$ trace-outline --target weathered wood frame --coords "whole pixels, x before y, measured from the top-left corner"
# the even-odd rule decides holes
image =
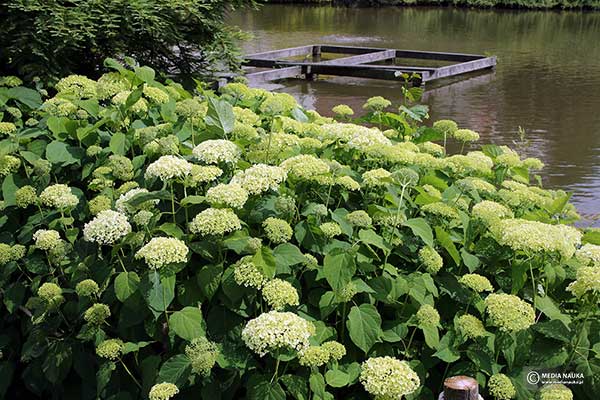
[[[400,80],[396,73],[418,73],[419,77],[414,83],[421,84],[438,79],[456,76],[476,71],[494,68],[496,64],[496,57],[470,54],[405,50],[349,46],[316,44],[250,54],[245,57],[244,65],[249,67],[270,68],[269,70],[247,73],[246,77],[250,84],[259,84],[280,79],[293,78],[299,78],[314,79],[316,74],[390,80]],[[369,64],[380,61],[393,60],[397,58],[402,58],[451,62],[454,64],[440,67],[424,67]],[[301,61],[289,60],[293,57],[320,57],[323,53],[344,54],[349,56],[323,61]]]

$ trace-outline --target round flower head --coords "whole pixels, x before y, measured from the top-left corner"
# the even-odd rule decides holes
[[[343,104],[341,104],[332,108],[332,112],[337,115],[336,116],[344,118],[354,115],[354,112],[352,108],[347,105]]]
[[[42,177],[45,176],[49,175],[50,172],[52,168],[52,164],[48,161],[43,159],[40,159],[32,161],[34,175]]]
[[[75,290],[79,297],[90,297],[99,295],[100,290],[99,286],[94,280],[90,279],[85,279],[77,284]]]
[[[397,170],[392,173],[392,180],[401,186],[413,186],[417,184],[419,180],[419,176],[417,172],[410,168],[402,168]]]
[[[316,268],[314,267],[318,266],[318,261],[313,255],[309,254],[305,254],[303,255],[305,260],[304,263],[304,265],[311,269]]]
[[[251,126],[256,126],[260,125],[261,117],[254,113],[251,109],[234,106],[233,110],[236,120],[243,124]],[[235,127],[234,130],[235,132]]]
[[[440,322],[440,316],[437,310],[433,306],[426,304],[420,307],[416,314],[417,320],[420,326],[438,326]]]
[[[569,388],[562,384],[551,384],[543,387],[539,390],[539,400],[573,400],[573,394]]]
[[[289,241],[293,235],[293,231],[290,225],[284,220],[277,218],[269,217],[262,224],[266,234],[267,238],[272,242],[277,244],[280,243],[284,243]]]
[[[363,109],[370,111],[381,111],[390,106],[391,106],[391,102],[388,100],[380,96],[376,96],[369,98],[365,104],[363,105]]]
[[[122,340],[118,339],[109,339],[100,343],[96,348],[96,354],[101,357],[111,360],[115,360],[119,358],[122,354],[124,344]]]
[[[86,155],[88,155],[90,157],[94,157],[98,155],[102,152],[103,148],[97,145],[92,145],[86,149]]]
[[[54,299],[62,297],[62,290],[57,284],[47,282],[47,283],[42,284],[39,288],[37,293],[40,298],[48,302],[52,302]]]
[[[348,213],[345,218],[348,222],[354,226],[364,228],[370,227],[373,221],[366,211],[362,210],[358,210]]]
[[[272,93],[266,92],[270,94],[268,94],[266,99],[262,103],[259,108],[262,113],[272,115],[277,115],[286,114],[298,106],[297,102],[293,96],[289,94],[285,93]]]
[[[346,349],[344,345],[336,341],[327,341],[320,346],[327,351],[329,355],[330,359],[337,361],[341,360],[346,354]]]
[[[230,183],[236,183],[240,185],[250,194],[259,194],[271,190],[277,190],[279,186],[287,177],[285,170],[280,167],[261,164],[257,164],[245,170],[237,172],[232,179]]]
[[[460,283],[466,286],[470,289],[478,293],[486,291],[493,291],[493,287],[490,282],[487,278],[478,274],[464,274],[459,280]]]
[[[219,168],[215,166],[208,166],[192,165],[190,175],[187,176],[185,180],[185,185],[189,187],[196,187],[200,184],[210,182],[222,175],[223,171]]]
[[[344,176],[336,178],[335,183],[340,186],[349,191],[356,191],[360,190],[360,184],[353,179],[349,176]]]
[[[461,316],[456,319],[456,327],[459,332],[467,338],[474,339],[485,336],[487,333],[483,324],[481,320],[476,317],[469,314],[466,314]]]
[[[165,382],[156,384],[150,389],[149,396],[149,400],[169,400],[176,396],[179,392],[178,387],[172,383]]]
[[[149,165],[146,170],[145,175],[146,179],[153,178],[158,178],[163,181],[174,179],[182,179],[191,173],[192,168],[192,164],[185,160],[179,157],[171,155],[166,155],[161,157]]]
[[[349,302],[358,292],[355,283],[351,282],[350,282],[343,287],[342,287],[336,295],[340,302],[344,302],[342,303]]]
[[[573,293],[577,298],[581,298],[588,294],[596,295],[600,294],[600,268],[597,266],[592,267],[588,266],[579,267],[576,273],[576,280],[568,285],[567,290]]]
[[[166,265],[178,263],[184,263],[187,261],[187,257],[189,250],[183,241],[175,238],[159,237],[153,238],[135,254],[135,259],[141,259],[142,257],[151,269],[159,269]]]
[[[236,183],[230,183],[228,184],[220,184],[209,189],[206,194],[206,200],[213,206],[224,206],[234,208],[242,208],[248,199],[248,192],[240,185]]]
[[[464,192],[476,191],[479,195],[488,195],[492,194],[496,192],[496,187],[492,184],[480,178],[472,177],[469,177],[458,180],[456,183]]]
[[[575,256],[582,264],[587,265],[592,265],[600,268],[600,245],[596,245],[587,243],[580,247],[576,252]]]
[[[131,227],[125,215],[112,210],[103,210],[93,220],[85,224],[83,231],[84,239],[90,242],[94,242],[100,245],[111,245],[126,235],[131,232]]]
[[[540,170],[544,168],[544,163],[540,160],[537,158],[526,158],[522,163],[524,167],[525,167],[531,170]]]
[[[363,173],[363,184],[367,187],[371,187],[384,186],[389,182],[391,177],[391,173],[385,169],[379,168],[380,169],[371,170]]]
[[[458,128],[458,126],[456,122],[451,120],[438,120],[433,123],[433,128],[439,131],[448,135],[450,135],[454,133]]]
[[[290,312],[285,312],[271,311],[262,314],[258,317],[248,322],[242,331],[242,339],[245,343],[247,347],[262,357],[269,352],[281,349],[295,350],[300,352],[309,347],[309,337],[315,333],[315,327],[311,322],[307,321],[295,314]]]
[[[112,200],[108,197],[104,195],[99,195],[89,201],[88,206],[91,214],[95,216],[96,215],[103,211],[111,209],[112,205]]]
[[[268,279],[256,266],[252,261],[251,257],[244,257],[235,264],[234,269],[234,278],[237,284],[246,287],[252,287],[258,289],[262,288]]]
[[[161,89],[157,87],[155,87],[144,85],[143,92],[144,96],[154,103],[159,104],[166,104],[169,100],[169,95]]]
[[[111,169],[113,177],[120,180],[125,181],[131,180],[134,175],[134,168],[132,162],[129,158],[123,156],[117,155],[111,155],[109,158],[109,166]]]
[[[11,246],[4,243],[0,243],[0,265],[4,265],[10,262],[19,260],[25,256],[26,248],[21,245],[17,245]]]
[[[80,98],[93,98],[97,96],[97,90],[96,92],[97,82],[81,75],[70,75],[58,81],[55,87],[57,91],[62,94],[71,95]]]
[[[20,188],[15,192],[15,202],[18,207],[23,208],[27,208],[28,206],[36,204],[37,200],[37,194],[35,189],[31,186],[27,185]]]
[[[40,196],[41,203],[47,206],[56,208],[61,209],[73,208],[79,203],[79,199],[72,193],[70,188],[66,185],[62,184],[56,184],[50,186],[43,190]]]
[[[193,118],[203,114],[206,110],[202,103],[201,103],[196,99],[185,99],[177,102],[175,112],[176,114],[186,118]]]
[[[311,346],[300,352],[299,357],[299,364],[303,366],[314,368],[319,367],[325,364],[329,361],[330,357],[329,353],[326,349],[321,346]]]
[[[118,212],[125,214],[133,214],[136,210],[141,209],[150,209],[159,203],[158,199],[149,200],[143,203],[136,206],[133,206],[128,203],[132,198],[141,193],[148,193],[148,190],[143,188],[133,188],[120,196],[115,203],[115,207]]]
[[[275,310],[280,310],[288,306],[295,306],[299,305],[299,296],[297,290],[288,282],[281,279],[273,279],[265,284],[262,290],[263,297],[269,306]]]
[[[296,210],[296,202],[294,197],[286,195],[282,195],[277,197],[275,201],[275,208],[279,214],[289,215],[293,214]]]
[[[140,227],[143,227],[149,224],[154,215],[151,211],[147,210],[141,210],[135,214],[132,219],[135,224]]]
[[[459,216],[455,208],[449,205],[442,202],[436,202],[430,203],[425,205],[421,207],[421,210],[426,213],[446,219],[450,220],[459,218]]]
[[[373,357],[368,359],[362,363],[361,368],[360,381],[367,392],[379,399],[391,400],[395,399],[399,400],[404,396],[414,392],[420,387],[420,380],[417,374],[409,365],[406,361],[401,361],[392,357],[387,356],[385,357]]]
[[[535,313],[533,307],[516,296],[507,294],[490,294],[485,300],[486,309],[492,325],[497,326],[501,331],[514,332],[526,329],[535,323]]]
[[[477,218],[489,224],[490,223],[498,219],[513,218],[513,213],[510,209],[503,205],[496,202],[487,200],[483,200],[473,206],[472,211],[472,215]]]
[[[185,354],[190,360],[193,372],[202,376],[208,376],[216,362],[219,352],[217,345],[203,336],[198,338],[193,339],[190,344],[185,347]]]
[[[425,267],[428,272],[433,275],[438,273],[443,266],[443,259],[435,249],[429,246],[425,246],[419,250],[419,260]]]
[[[196,215],[189,225],[189,228],[192,233],[198,234],[203,236],[208,235],[214,235],[218,236],[238,230],[242,229],[241,222],[237,215],[230,209],[223,209],[209,208]]]
[[[130,106],[129,110],[137,114],[145,114],[148,110],[148,102],[143,98],[141,98],[134,103],[134,104]],[[120,106],[124,106],[131,93],[128,89],[120,92],[113,96],[112,100],[111,100],[113,104]]]
[[[580,231],[573,227],[564,225],[552,225],[539,222],[520,219],[504,219],[496,222],[490,226],[490,230],[499,244],[507,246],[516,251],[523,251],[529,253],[536,253],[540,252],[557,253],[561,255],[566,259],[572,257],[580,243],[582,235]]]
[[[84,320],[89,324],[98,326],[103,324],[107,318],[109,318],[111,314],[110,309],[106,304],[96,303],[87,309],[84,314]]]
[[[463,142],[473,142],[479,140],[479,136],[480,137],[478,133],[468,129],[456,129],[452,134],[453,137],[457,140]]]
[[[23,81],[19,78],[15,76],[3,76],[1,77],[0,78],[0,86],[13,87],[19,86],[23,84]]]
[[[16,128],[15,124],[14,124],[10,122],[0,122],[0,135],[12,135],[16,132],[17,128]]]
[[[56,247],[60,244],[61,240],[59,232],[52,230],[39,230],[34,233],[33,238],[36,248],[42,250],[47,251],[51,250]]]
[[[488,382],[488,391],[495,399],[500,400],[509,400],[515,398],[516,394],[516,390],[512,382],[509,377],[501,373],[498,373],[491,376]]]
[[[321,176],[330,173],[330,166],[324,161],[312,155],[302,154],[287,159],[282,162],[280,166],[286,171],[288,175],[300,180],[313,180],[317,179]]]
[[[241,155],[241,151],[235,143],[227,140],[206,140],[195,147],[192,152],[197,159],[207,164],[229,163],[233,164],[237,162]]]
[[[329,238],[333,238],[333,237],[341,235],[342,233],[341,227],[337,223],[333,222],[327,222],[320,225],[319,224],[319,228],[325,237]]]

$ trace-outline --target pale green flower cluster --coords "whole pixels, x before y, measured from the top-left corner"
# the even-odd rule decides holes
[[[293,234],[293,230],[287,221],[277,218],[273,217],[269,217],[264,221],[262,225],[265,230],[265,233],[268,239],[275,244],[288,242],[291,238]]]
[[[340,292],[336,294],[340,302],[349,302],[358,292],[356,285],[352,282],[350,282],[347,284],[338,291]]]
[[[26,250],[24,246],[20,245],[14,245],[12,246],[4,243],[0,243],[0,266],[4,265],[10,262],[17,261],[24,257]]]
[[[544,163],[540,160],[537,158],[526,158],[522,163],[523,166],[531,170],[540,170],[544,168]]]
[[[219,140],[206,140],[195,147],[192,152],[197,159],[207,164],[213,164],[226,163],[235,164],[239,159],[241,155],[241,150],[235,143],[227,140],[217,139]]]
[[[419,326],[438,326],[440,322],[440,316],[438,311],[432,306],[428,304],[425,304],[420,307],[416,314],[416,318],[418,322]]]
[[[566,259],[572,257],[580,243],[582,235],[580,231],[573,227],[565,225],[551,225],[536,221],[531,221],[520,219],[505,219],[496,221],[490,226],[490,230],[499,244],[507,246],[516,251],[521,251],[532,254],[541,252],[552,253],[557,253],[561,255]]]
[[[123,214],[112,210],[103,210],[92,220],[84,225],[83,234],[85,241],[94,242],[100,245],[111,245],[126,235],[131,232],[132,228],[128,221],[127,217]]]
[[[235,106],[234,105],[233,110],[236,120],[243,124],[251,125],[252,126],[256,126],[260,125],[261,116],[259,116],[251,110],[247,108],[243,108]]]
[[[294,197],[287,195],[282,195],[277,197],[275,201],[275,209],[280,213],[286,215],[292,215],[296,210],[296,201]]]
[[[381,111],[388,107],[392,104],[389,100],[386,99],[381,96],[376,96],[369,98],[365,104],[363,105],[363,109],[370,111]]]
[[[145,114],[148,110],[148,103],[146,99],[141,98],[135,102],[129,109],[133,112],[137,114]],[[118,106],[124,106],[128,98],[131,93],[129,90],[125,90],[118,93],[112,97],[112,103]]]
[[[285,93],[274,93],[266,92],[268,93],[266,98],[259,107],[259,110],[263,113],[274,115],[285,114],[289,112],[294,108],[299,107],[294,97],[289,94]]]
[[[359,183],[349,176],[343,176],[335,179],[335,183],[340,186],[347,190],[352,191],[356,191],[360,190],[361,187]]]
[[[448,135],[452,135],[457,129],[458,131],[458,126],[456,122],[452,120],[438,120],[433,123],[433,128],[439,131]]]
[[[132,162],[129,158],[123,156],[117,155],[111,155],[109,158],[109,167],[111,168],[111,172],[114,178],[124,181],[127,181],[132,179],[134,175],[134,168]]]
[[[109,339],[100,343],[96,348],[96,354],[101,357],[111,360],[115,360],[119,358],[122,354],[124,345],[123,341],[119,339]]]
[[[234,270],[233,272],[234,278],[237,284],[246,287],[250,287],[260,289],[264,286],[268,279],[256,266],[252,261],[251,257],[247,256],[240,259],[234,266]]]
[[[135,214],[132,218],[132,221],[139,227],[145,227],[150,222],[154,215],[152,211],[146,210],[141,210]]]
[[[175,238],[159,237],[154,237],[149,242],[136,252],[135,257],[137,259],[143,258],[151,269],[159,269],[170,264],[180,263],[184,263],[187,261],[187,257],[189,250],[184,241]]]
[[[443,266],[443,259],[435,249],[429,246],[424,246],[419,251],[419,258],[420,262],[424,265],[426,269],[430,274],[435,275]]]
[[[62,302],[62,289],[58,285],[54,283],[46,282],[39,287],[37,293],[40,298],[49,303],[56,302],[57,298],[61,300],[58,302]]]
[[[421,382],[418,375],[409,365],[406,361],[402,361],[392,357],[387,356],[383,357],[373,357],[368,359],[362,363],[361,368],[360,381],[366,391],[372,395],[377,399],[386,400],[399,400],[404,396],[415,392],[419,387]]]
[[[552,384],[542,387],[539,391],[539,400],[573,400],[573,394],[571,390],[566,386],[562,384]]]
[[[453,137],[457,140],[463,142],[474,142],[478,140],[479,140],[480,136],[478,133],[473,131],[469,129],[457,129],[452,132],[452,137]]]
[[[176,103],[175,113],[180,116],[195,121],[196,118],[205,114],[207,110],[207,104],[201,102],[194,98],[189,99],[184,99]]]
[[[97,97],[97,82],[81,75],[70,75],[59,80],[54,88],[61,94],[74,96],[78,98],[93,98]]]
[[[49,251],[59,246],[62,240],[58,231],[54,230],[46,230],[42,229],[37,231],[33,234],[33,239],[35,243],[35,247],[41,250]]]
[[[343,104],[339,104],[339,105],[333,107],[332,110],[333,113],[340,117],[348,117],[354,115],[354,112],[352,108],[347,105]]]
[[[384,186],[388,184],[391,177],[391,173],[385,169],[380,168],[372,170],[366,171],[362,176],[363,180],[363,184],[367,187],[373,187]]]
[[[344,345],[336,341],[327,341],[320,346],[327,351],[331,360],[340,361],[346,354],[346,349]]]
[[[500,400],[509,400],[515,398],[516,394],[516,390],[512,382],[509,377],[501,373],[498,373],[491,376],[488,382],[488,391],[495,399]]]
[[[193,372],[202,376],[208,376],[214,366],[219,355],[219,350],[217,345],[203,336],[198,338],[193,339],[190,344],[185,347],[185,354],[190,360]]]
[[[326,222],[319,225],[319,228],[325,237],[330,238],[332,238],[338,236],[342,234],[342,230],[339,224],[338,224],[334,222]]]
[[[543,207],[551,203],[553,198],[546,192],[535,187],[528,186],[518,182],[512,181],[505,181],[501,184],[505,189],[498,190],[498,194],[503,202],[512,208],[520,207],[525,208],[531,208],[532,206]]]
[[[258,131],[252,125],[236,121],[232,130],[231,135],[235,138],[244,140],[251,141],[259,137]]]
[[[581,266],[576,273],[576,280],[568,285],[567,290],[573,293],[576,297],[580,298],[589,293],[593,295],[597,295],[600,294],[600,268],[597,266]]]
[[[221,176],[224,173],[221,169],[215,166],[208,166],[192,165],[190,173],[185,179],[185,185],[189,187],[196,187],[200,184],[210,182]]]
[[[466,314],[461,316],[456,319],[456,325],[457,329],[461,334],[470,339],[474,339],[486,336],[487,332],[481,320],[474,316],[469,314]]]
[[[430,154],[431,155],[436,157],[440,157],[444,155],[445,153],[444,147],[436,143],[427,141],[428,142],[420,143],[418,146],[419,151]]]
[[[296,156],[287,159],[280,164],[280,166],[288,175],[301,180],[314,180],[321,176],[329,173],[330,171],[329,165],[324,161],[319,159],[312,155],[303,154]]]
[[[3,76],[1,77],[0,78],[0,86],[10,87],[14,87],[21,86],[24,82],[19,78],[15,76]]]
[[[45,101],[42,106],[42,109],[52,116],[60,117],[64,117],[75,116],[78,110],[78,106],[69,100],[62,98],[58,97],[54,97]]]
[[[84,314],[84,320],[88,323],[92,325],[99,326],[103,324],[111,315],[110,308],[105,304],[100,303],[96,303],[87,309]]]
[[[227,184],[220,184],[209,189],[206,194],[206,201],[212,205],[210,206],[223,206],[237,209],[242,208],[248,199],[248,192],[240,185],[236,183],[231,183]]]
[[[380,152],[382,148],[391,147],[395,149],[397,148],[392,147],[392,143],[380,130],[373,128],[362,132],[354,134],[347,142],[347,147],[365,152],[374,152],[374,154],[381,154]],[[404,150],[401,147],[400,150]]]
[[[152,386],[149,392],[149,400],[169,400],[176,396],[179,392],[179,388],[173,383],[164,382],[162,383],[156,384]]]
[[[169,102],[169,95],[161,89],[157,87],[154,87],[145,85],[143,89],[143,95],[148,99],[154,103],[159,104],[164,104]]]
[[[271,166],[263,164],[256,164],[245,170],[237,172],[232,179],[230,183],[236,183],[243,187],[249,194],[256,195],[271,190],[277,190],[282,182],[286,180],[287,174],[283,168],[275,166]]]
[[[532,306],[516,296],[507,294],[494,294],[489,295],[485,300],[486,310],[491,324],[498,327],[501,331],[510,332],[520,331],[526,329],[535,322],[535,313]]]
[[[575,257],[582,263],[586,265],[592,265],[600,268],[600,245],[596,245],[587,243],[576,250]]]
[[[328,362],[330,358],[330,354],[326,349],[321,346],[310,346],[299,353],[299,364],[303,366],[314,368],[320,367]]]
[[[357,227],[366,228],[372,226],[372,219],[366,211],[362,210],[359,210],[348,213],[345,218],[348,222],[353,225]]]
[[[98,80],[97,83],[97,95],[100,100],[104,100],[109,98],[120,92],[130,89],[130,85],[126,78],[117,72],[104,73]]]
[[[39,197],[41,202],[46,206],[55,208],[60,209],[66,209],[75,207],[79,203],[79,199],[72,193],[71,188],[66,185],[62,184],[56,184],[49,186],[42,191]]]
[[[101,212],[101,211],[108,210],[112,208],[112,200],[108,197],[104,195],[100,195],[95,197],[88,202],[88,207],[91,214],[95,216]]]
[[[148,193],[148,190],[143,188],[135,188],[128,191],[120,196],[115,203],[115,207],[117,211],[123,214],[133,214],[136,210],[141,209],[149,209],[153,207],[159,203],[158,199],[149,200],[137,206],[132,206],[127,203],[132,199],[132,198],[141,193]]]
[[[242,229],[241,221],[237,215],[230,209],[225,209],[209,208],[196,215],[189,225],[189,228],[192,233],[198,234],[203,236],[210,235],[220,236],[234,231]]]
[[[17,172],[21,164],[21,162],[19,158],[9,155],[4,155],[0,157],[0,176],[5,176]]]
[[[499,219],[512,218],[514,217],[513,211],[503,205],[493,201],[487,200],[483,200],[473,206],[472,211],[473,216],[488,224]]]
[[[468,175],[488,176],[491,172],[493,165],[492,159],[484,155],[482,156],[477,152],[472,152],[465,155],[458,154],[442,159],[443,165],[449,169],[453,174],[461,176]]]
[[[421,207],[421,211],[425,212],[425,213],[437,216],[448,220],[457,219],[459,216],[455,208],[449,205],[442,202],[436,202],[430,203],[425,205]]]
[[[153,178],[158,178],[163,181],[167,181],[173,179],[183,179],[192,172],[192,164],[185,160],[179,157],[171,155],[165,155],[156,160],[147,167],[145,174],[146,179]]]
[[[493,287],[488,278],[478,274],[464,274],[459,280],[459,282],[475,292],[480,293],[487,291],[493,291]]]
[[[262,357],[269,352],[284,349],[294,350],[301,352],[309,347],[309,337],[315,333],[315,328],[312,323],[291,312],[285,312],[271,311],[262,314],[258,317],[249,321],[242,331],[242,339],[245,343],[247,347]]]
[[[99,295],[100,290],[99,286],[94,280],[90,279],[85,279],[77,284],[75,290],[79,297],[90,297]]]
[[[458,187],[465,191],[475,191],[482,196],[482,194],[489,195],[495,193],[496,189],[494,185],[480,178],[472,177],[468,177],[459,180],[456,182]]]
[[[265,284],[262,289],[262,296],[270,307],[275,310],[281,310],[288,306],[295,306],[299,305],[299,296],[297,290],[288,282],[281,279],[273,279]]]
[[[5,135],[13,135],[16,131],[17,129],[14,123],[3,121],[5,122],[0,121],[0,134]]]

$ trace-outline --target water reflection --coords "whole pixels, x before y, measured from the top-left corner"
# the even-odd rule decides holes
[[[544,172],[544,185],[575,191],[573,200],[583,214],[600,213],[600,13],[475,10],[444,8],[404,8],[354,9],[327,7],[307,7],[288,5],[268,5],[257,11],[231,15],[231,22],[253,32],[256,39],[248,44],[247,52],[255,52],[314,43],[323,43],[498,55],[499,65],[493,73],[473,75],[464,80],[436,83],[428,87],[424,100],[431,108],[432,119],[453,118],[462,125],[479,131],[484,141],[500,144],[512,144],[520,125],[527,131],[530,144],[526,151],[527,155],[541,158],[547,165]],[[400,94],[398,85],[389,82],[336,77],[316,82],[291,81],[271,87],[295,95],[305,106],[316,109],[325,114],[336,104],[345,103],[358,110],[368,97],[379,94],[398,102]]]

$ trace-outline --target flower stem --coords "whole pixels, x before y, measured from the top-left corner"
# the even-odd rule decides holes
[[[133,375],[127,366],[121,358],[119,358],[119,360],[122,365],[127,373],[132,379],[138,387],[140,389],[142,389],[142,385],[140,383]]]

